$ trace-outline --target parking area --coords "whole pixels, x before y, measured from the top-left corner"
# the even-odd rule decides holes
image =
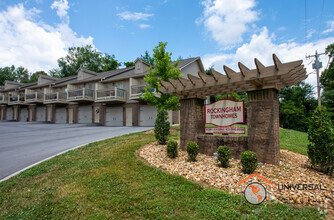
[[[1,180],[23,169],[45,159],[80,145],[104,139],[131,133],[152,129],[152,127],[111,127],[81,124],[52,124],[33,122],[22,122],[0,121],[0,180]]]

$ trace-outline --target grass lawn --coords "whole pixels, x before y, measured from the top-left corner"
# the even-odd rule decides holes
[[[263,204],[256,206],[245,203],[240,206],[240,196],[219,190],[204,188],[200,185],[187,180],[180,176],[174,176],[162,170],[148,166],[135,156],[135,151],[144,145],[154,141],[153,134],[136,133],[90,144],[86,146],[69,152],[42,163],[0,184],[0,219],[76,219],[81,218],[94,219],[117,218],[162,219],[166,218],[179,219],[306,219],[317,219],[322,218],[315,208],[297,208],[283,204]],[[179,138],[179,132],[174,132],[171,139]]]

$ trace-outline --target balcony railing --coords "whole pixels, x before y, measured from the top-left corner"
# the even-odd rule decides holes
[[[8,96],[4,94],[0,94],[0,104],[7,104],[8,102]]]
[[[73,90],[69,90],[68,93],[68,101],[85,100],[95,101],[94,100],[94,90],[90,89],[82,88],[83,89]]]
[[[126,101],[126,90],[115,87],[111,89],[99,90],[96,91],[96,100],[97,102],[112,101]]]
[[[11,94],[13,95],[9,95],[8,105],[9,104],[24,104],[25,100],[24,94]]]
[[[44,103],[66,103],[67,101],[67,93],[65,92],[54,92],[52,93],[48,93],[44,94]]]
[[[130,98],[135,99],[139,98],[142,94],[140,93],[144,92],[144,87],[145,89],[146,85],[135,85],[131,86],[131,89]],[[154,91],[152,87],[151,90],[152,91]],[[157,97],[157,94],[156,95]]]
[[[25,96],[25,102],[43,102],[43,93],[39,92],[33,92],[35,93],[27,94]]]

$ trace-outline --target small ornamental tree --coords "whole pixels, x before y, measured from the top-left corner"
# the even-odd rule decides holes
[[[166,52],[167,42],[159,42],[159,45],[153,49],[153,60],[152,62],[156,65],[149,67],[149,74],[145,76],[144,80],[148,85],[144,89],[144,91],[142,99],[148,102],[148,104],[152,105],[159,109],[174,110],[174,111],[179,110],[179,98],[175,95],[165,94],[159,91],[162,86],[160,81],[168,81],[169,78],[176,79],[181,76],[180,69],[177,67],[179,63],[178,61],[173,63],[171,59],[172,53]]]
[[[333,173],[334,165],[334,136],[333,125],[332,125],[325,107],[323,106],[318,106],[311,119],[309,128],[308,133],[308,139],[310,143],[308,146],[308,156],[312,166],[313,167],[327,173]]]
[[[155,123],[154,129],[155,137],[159,144],[165,145],[168,139],[168,137],[170,133],[170,124],[168,120],[168,114],[166,110],[164,109],[159,109]]]
[[[179,110],[179,100],[177,96],[163,93],[158,90],[162,87],[160,81],[168,81],[169,78],[176,79],[181,76],[180,69],[177,67],[179,63],[178,61],[173,63],[171,59],[172,53],[166,52],[166,48],[167,42],[159,42],[159,45],[153,49],[153,58],[150,58],[150,63],[154,63],[154,68],[152,65],[148,70],[149,74],[145,76],[144,81],[148,84],[145,88],[141,98],[149,104],[157,108],[158,110],[158,114],[155,125],[155,132],[160,132],[155,135],[158,142],[165,144],[168,138],[170,125],[169,126],[167,110],[172,110],[174,111]],[[150,56],[148,53],[146,55]]]

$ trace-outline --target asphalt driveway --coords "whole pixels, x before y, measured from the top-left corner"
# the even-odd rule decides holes
[[[131,133],[152,129],[152,127],[110,127],[90,125],[80,124],[51,124],[32,122],[20,122],[0,121],[0,180],[5,178],[25,168],[50,157],[80,145],[104,139]]]

